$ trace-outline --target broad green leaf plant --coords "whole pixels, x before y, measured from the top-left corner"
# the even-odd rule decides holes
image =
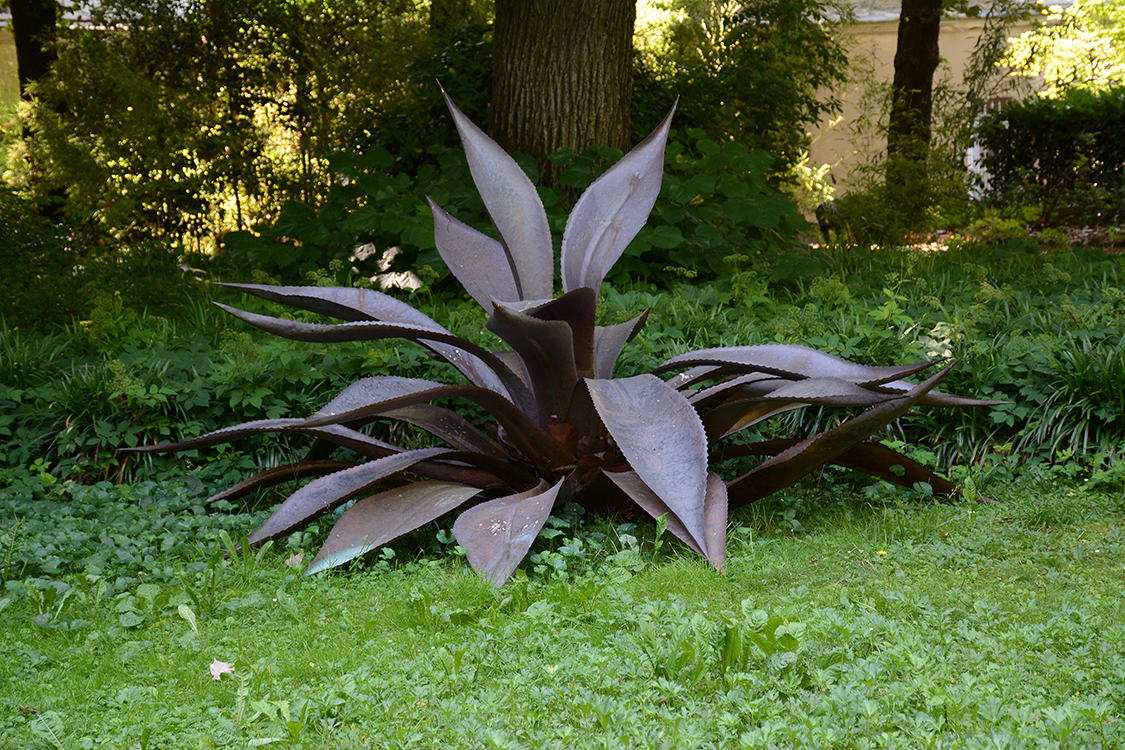
[[[674,356],[649,373],[614,379],[616,358],[645,322],[647,312],[618,325],[596,325],[596,304],[604,277],[646,221],[660,189],[671,112],[646,139],[588,187],[576,203],[561,240],[561,295],[556,296],[554,251],[544,208],[531,181],[513,159],[448,101],[473,175],[499,239],[477,232],[432,203],[438,252],[469,294],[489,313],[487,328],[511,348],[496,353],[454,335],[423,313],[388,295],[365,289],[230,284],[237,291],[346,321],[333,325],[303,323],[222,307],[243,321],[291,340],[327,342],[401,338],[419,342],[458,371],[466,382],[448,383],[394,376],[361,378],[310,417],[257,420],[181,442],[136,448],[143,451],[187,451],[270,431],[307,434],[315,440],[304,460],[262,472],[211,498],[211,502],[298,477],[316,477],[289,496],[247,540],[253,546],[286,536],[353,500],[306,571],[311,574],[342,565],[454,510],[461,509],[452,529],[471,566],[495,586],[503,586],[528,552],[554,507],[572,500],[595,512],[619,512],[634,505],[666,523],[668,530],[721,571],[725,566],[728,510],[779,490],[828,462],[848,466],[905,486],[927,481],[938,494],[953,494],[957,487],[919,464],[867,438],[916,405],[962,407],[988,403],[934,391],[951,364],[917,386],[902,380],[935,364],[867,367],[803,346],[767,345],[705,349]],[[803,439],[773,440],[723,449],[724,439],[777,414],[810,405],[866,407],[858,416]],[[431,434],[442,446],[409,449],[371,437],[359,429],[376,419],[408,423]],[[726,481],[709,468],[709,461],[750,455],[766,459],[740,476]],[[490,414],[494,424],[481,428],[453,409],[456,401],[468,401]],[[364,457],[360,464],[331,459],[339,447]]]

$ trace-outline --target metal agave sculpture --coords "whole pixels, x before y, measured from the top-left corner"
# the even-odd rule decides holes
[[[254,421],[181,442],[137,448],[144,451],[184,451],[271,431],[303,433],[316,439],[304,460],[267,470],[211,498],[211,502],[296,478],[318,477],[291,494],[249,538],[251,546],[286,535],[358,497],[340,516],[306,572],[315,573],[351,561],[461,506],[453,531],[471,566],[494,585],[502,586],[521,562],[555,506],[571,498],[592,511],[619,512],[637,505],[654,518],[666,517],[668,530],[720,570],[725,567],[728,508],[757,501],[827,463],[844,465],[908,487],[925,480],[939,494],[954,494],[956,486],[901,454],[865,439],[916,405],[962,407],[990,403],[934,391],[949,366],[916,386],[901,379],[930,367],[932,362],[896,367],[865,366],[799,345],[768,345],[706,349],[674,356],[649,373],[614,379],[614,361],[644,323],[647,312],[625,323],[602,327],[595,323],[598,293],[607,272],[645,222],[660,190],[664,150],[672,116],[582,193],[568,220],[561,245],[561,296],[555,296],[555,259],[546,214],[532,183],[514,160],[448,101],[475,182],[500,239],[477,232],[431,202],[439,254],[472,297],[490,313],[486,327],[511,348],[495,353],[451,334],[431,318],[395,298],[372,290],[230,284],[234,290],[346,321],[337,325],[308,324],[219,306],[249,324],[292,340],[326,342],[400,338],[417,341],[458,370],[468,383],[449,384],[388,375],[359,380],[310,417]],[[802,439],[768,441],[722,449],[719,441],[769,417],[809,405],[867,408],[830,430]],[[360,428],[373,420],[397,420],[427,431],[445,446],[408,449],[367,436]],[[766,457],[759,465],[727,483],[709,468],[709,460],[749,455]],[[465,400],[485,409],[496,422],[490,431],[480,429],[450,407],[450,400]],[[368,459],[358,464],[329,459],[340,446]]]

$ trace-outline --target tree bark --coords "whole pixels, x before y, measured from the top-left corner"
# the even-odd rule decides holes
[[[544,184],[553,184],[557,171],[546,157],[563,146],[580,153],[595,144],[628,149],[632,87],[632,39],[636,10],[635,0],[496,0],[495,11],[491,127],[493,136],[506,150],[523,152],[535,157]]]
[[[30,83],[46,75],[56,57],[54,47],[58,7],[54,0],[10,0],[11,22],[17,57],[18,75],[21,95],[26,101],[28,97],[27,88]]]
[[[902,199],[908,223],[917,223],[926,203],[926,162],[931,132],[933,97],[933,76],[940,61],[939,38],[943,0],[903,0],[901,10],[894,67],[895,72],[892,90],[892,103],[888,131],[888,159],[887,186]]]

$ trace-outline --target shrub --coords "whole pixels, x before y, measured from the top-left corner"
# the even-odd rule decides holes
[[[986,153],[982,162],[989,175],[989,198],[997,204],[1009,207],[1039,206],[1040,225],[1119,223],[1124,217],[1121,206],[1125,204],[1125,88],[1120,87],[1101,93],[1071,89],[1056,99],[1036,98],[1014,103],[1001,111],[986,117],[979,126],[980,139]]]
[[[291,201],[275,222],[258,227],[256,232],[231,232],[223,240],[233,259],[287,280],[300,280],[310,272],[336,261],[344,272],[336,275],[343,282],[348,268],[370,277],[378,271],[374,262],[359,257],[372,249],[376,260],[391,247],[400,249],[390,270],[431,273],[432,278],[448,278],[449,271],[435,247],[433,218],[423,207],[428,196],[453,215],[482,232],[492,232],[488,211],[473,187],[469,167],[462,152],[436,145],[427,151],[436,162],[423,165],[414,176],[397,171],[398,158],[379,146],[361,155],[336,154],[329,166],[341,179],[318,207]],[[666,287],[689,278],[700,281],[724,277],[750,266],[777,271],[780,277],[815,274],[820,267],[798,238],[808,225],[793,202],[767,182],[773,159],[734,141],[716,142],[699,129],[688,129],[670,138],[668,171],[653,209],[663,225],[643,228],[625,250],[622,262],[609,273],[611,283],[646,281]],[[561,168],[557,189],[537,188],[552,230],[562,231],[572,204],[570,195],[585,188],[623,156],[615,149],[594,147],[580,155],[562,149],[550,157]],[[530,180],[538,176],[530,157],[515,156]]]
[[[80,220],[57,220],[44,215],[43,207],[10,188],[0,186],[0,266],[6,270],[4,292],[0,297],[0,315],[10,327],[32,327],[43,330],[67,324],[90,315],[101,299],[121,294],[137,308],[151,306],[167,310],[186,305],[194,286],[177,253],[158,242],[125,243]]]
[[[663,101],[680,94],[692,106],[682,119],[717,139],[733,138],[755,149],[763,149],[776,159],[781,173],[789,169],[808,146],[808,128],[840,111],[841,101],[835,93],[847,77],[847,56],[837,31],[842,5],[818,0],[755,0],[751,2],[714,2],[710,0],[675,0],[663,4],[671,20],[650,46],[642,43],[636,78],[642,113],[656,97]]]

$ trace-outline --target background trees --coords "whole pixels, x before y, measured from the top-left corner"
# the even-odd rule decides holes
[[[887,189],[899,195],[908,225],[917,224],[926,205],[926,166],[933,107],[933,75],[940,61],[938,40],[944,0],[903,0],[901,8],[888,132]]]
[[[680,123],[703,128],[716,137],[732,137],[752,147],[765,149],[777,159],[779,172],[794,162],[808,145],[807,131],[822,118],[840,112],[839,89],[847,77],[847,55],[838,35],[839,25],[848,19],[849,10],[826,0],[752,0],[745,2],[726,0],[669,0],[661,4],[672,22],[666,33],[658,34],[640,54],[644,73],[655,78],[661,98],[682,97]]]
[[[1077,0],[1066,9],[1054,5],[1046,14],[1041,25],[1015,39],[1003,62],[1025,75],[1043,77],[1046,83],[1045,96],[1056,96],[1069,89],[1101,91],[1125,81],[1125,0]]]
[[[45,76],[55,58],[54,45],[57,17],[60,8],[54,0],[10,0],[9,4],[13,34],[17,50],[18,75],[21,93],[26,95],[27,85]]]

